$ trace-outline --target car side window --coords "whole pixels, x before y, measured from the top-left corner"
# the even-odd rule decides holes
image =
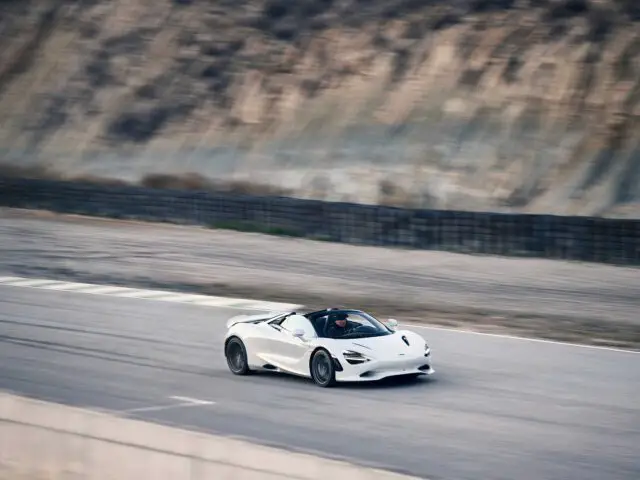
[[[310,321],[305,317],[301,315],[294,315],[287,318],[281,323],[281,327],[286,330],[292,333],[296,330],[299,329],[303,330],[305,338],[311,338],[316,337],[316,333]]]

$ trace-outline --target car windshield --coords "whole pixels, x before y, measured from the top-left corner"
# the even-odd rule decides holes
[[[349,310],[341,310],[339,311],[331,311],[316,320],[316,325],[321,337],[341,339],[351,339],[373,337],[391,335],[393,332],[378,320],[365,312]]]

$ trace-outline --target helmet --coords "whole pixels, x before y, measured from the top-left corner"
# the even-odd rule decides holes
[[[329,316],[330,321],[336,322],[337,321],[342,321],[346,320],[348,316],[347,313],[343,312],[337,312],[335,313],[331,313]]]

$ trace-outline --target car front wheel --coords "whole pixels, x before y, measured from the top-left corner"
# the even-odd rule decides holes
[[[319,386],[325,388],[335,385],[335,369],[333,361],[329,353],[325,350],[318,350],[313,356],[311,363],[311,376],[314,382]]]
[[[249,372],[246,350],[242,341],[236,337],[232,337],[227,343],[225,349],[225,355],[229,369],[236,375],[247,375]]]

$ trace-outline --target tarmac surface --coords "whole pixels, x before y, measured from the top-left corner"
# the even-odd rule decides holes
[[[304,379],[268,374],[237,378],[228,371],[221,350],[225,319],[241,311],[135,299],[0,286],[0,389],[65,404],[101,409],[151,421],[244,438],[267,444],[308,451],[437,480],[514,480],[635,480],[640,478],[640,356],[636,353],[539,342],[417,327],[431,344],[436,375],[420,381],[321,389]]]

